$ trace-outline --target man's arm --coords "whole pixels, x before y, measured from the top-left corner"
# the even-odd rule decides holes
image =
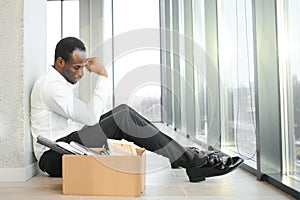
[[[45,103],[51,111],[52,111],[68,119],[71,119],[86,125],[94,125],[97,121],[94,110],[94,106],[93,101],[87,104],[82,101],[77,97],[74,94],[71,88],[67,85],[65,85],[59,82],[52,82],[44,86],[43,91],[43,96]]]

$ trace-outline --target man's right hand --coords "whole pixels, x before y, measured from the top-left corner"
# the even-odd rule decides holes
[[[93,72],[101,76],[108,77],[107,72],[105,68],[97,57],[93,57],[91,58],[87,58],[85,61],[84,65],[87,69],[89,72]]]

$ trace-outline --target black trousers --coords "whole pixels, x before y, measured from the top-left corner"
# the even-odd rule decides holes
[[[65,137],[58,140],[59,141],[63,141],[68,143],[72,141],[75,141],[89,147],[100,147],[106,142],[106,138],[117,139],[125,139],[134,142],[135,144],[148,150],[169,158],[170,162],[177,161],[179,165],[185,168],[190,166],[194,156],[190,151],[186,151],[186,149],[174,140],[160,131],[159,129],[129,106],[122,104],[101,116],[98,125],[84,127],[83,129],[72,133]],[[58,177],[62,177],[62,155],[51,150],[47,150],[42,156],[39,162],[39,166],[41,170],[46,172],[51,176]]]

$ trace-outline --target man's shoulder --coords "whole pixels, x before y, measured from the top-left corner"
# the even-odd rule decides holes
[[[35,81],[34,85],[38,85],[42,86],[43,85],[60,84],[64,85],[65,84],[64,81],[63,81],[55,76],[50,72],[48,71],[43,74]]]
[[[33,86],[33,88],[31,94],[32,99],[33,97],[37,98],[39,96],[40,98],[46,94],[51,95],[58,93],[60,91],[66,92],[68,89],[63,81],[52,76],[48,73],[44,73],[43,75],[36,80]]]

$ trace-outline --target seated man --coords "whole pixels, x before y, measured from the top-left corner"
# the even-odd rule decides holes
[[[89,146],[102,145],[105,137],[113,139],[125,139],[133,142],[139,146],[168,158],[173,167],[181,167],[185,168],[190,181],[197,182],[209,177],[227,174],[242,163],[244,160],[238,157],[229,158],[222,155],[220,153],[200,151],[194,148],[184,148],[174,140],[163,133],[146,119],[139,114],[127,105],[120,105],[106,113],[102,113],[103,107],[103,102],[100,96],[101,87],[98,80],[93,96],[87,104],[79,99],[73,89],[73,87],[80,79],[83,75],[83,66],[90,72],[107,77],[106,71],[100,62],[98,58],[87,58],[84,45],[78,38],[68,37],[59,41],[55,50],[55,62],[48,72],[46,73],[35,82],[31,96],[31,117],[32,133],[34,140],[34,152],[39,164],[39,168],[51,176],[58,177],[62,176],[62,155],[37,143],[36,139],[39,134],[50,139],[68,142],[73,141]],[[90,126],[91,132],[86,132]]]

